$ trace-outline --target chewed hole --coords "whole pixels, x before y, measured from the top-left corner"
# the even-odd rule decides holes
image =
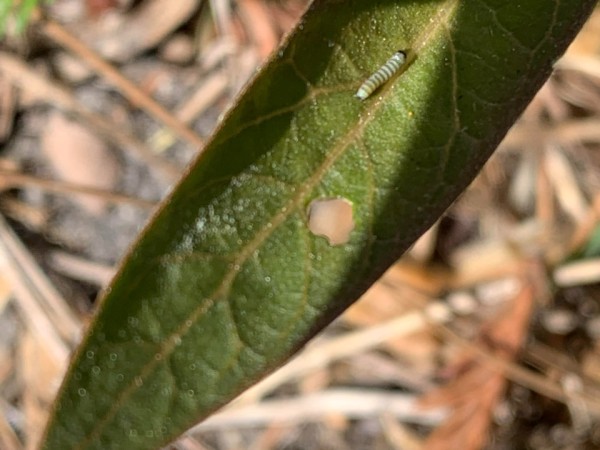
[[[308,227],[311,232],[316,235],[325,237],[331,246],[341,245],[347,243],[351,233],[354,228],[353,211],[352,204],[347,200],[342,198],[314,199],[309,206],[308,211]]]

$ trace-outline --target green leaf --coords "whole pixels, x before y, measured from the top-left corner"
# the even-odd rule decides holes
[[[290,39],[259,74],[218,129],[210,143],[141,236],[102,299],[97,316],[76,355],[60,393],[46,435],[45,450],[88,449],[151,449],[166,443],[274,369],[362,294],[443,212],[472,179],[550,72],[553,62],[561,54],[595,4],[595,0],[448,0],[444,1],[316,0]],[[340,198],[352,205],[354,228],[347,243],[336,246],[309,231],[307,217],[312,200]],[[407,51],[407,62],[400,73],[363,102],[353,98],[359,84],[399,49]]]
[[[15,24],[14,31],[18,33],[22,32],[29,20],[34,9],[41,3],[49,4],[54,0],[0,0],[0,38],[6,33],[7,24],[11,18],[15,18]]]
[[[595,258],[600,256],[600,226],[596,226],[581,250],[575,254],[573,258],[569,259],[580,259]]]
[[[38,0],[22,0],[20,9],[17,15],[17,28],[20,32],[26,25],[29,18],[34,8],[37,6]]]

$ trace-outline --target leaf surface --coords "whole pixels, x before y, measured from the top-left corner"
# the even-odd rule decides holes
[[[284,46],[261,71],[220,126],[210,143],[142,234],[101,301],[98,313],[72,364],[59,396],[46,435],[45,450],[90,449],[151,449],[166,443],[277,367],[363,293],[450,204],[472,179],[550,72],[554,60],[560,56],[595,4],[593,0],[446,0],[442,1],[342,0],[316,0]],[[346,244],[336,245],[310,231],[307,220],[312,201],[338,198],[352,205],[353,229]],[[358,86],[397,50],[407,51],[407,62],[397,74],[363,102],[353,98]]]

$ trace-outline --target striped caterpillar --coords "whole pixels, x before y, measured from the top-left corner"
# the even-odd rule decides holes
[[[367,98],[380,86],[389,80],[399,70],[406,60],[406,54],[402,51],[398,51],[392,55],[385,64],[384,64],[366,80],[363,83],[359,88],[355,95],[359,100],[363,100]]]

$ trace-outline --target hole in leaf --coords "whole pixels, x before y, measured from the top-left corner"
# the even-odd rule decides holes
[[[352,205],[348,200],[341,198],[331,198],[329,199],[323,199],[313,200],[310,205],[308,211],[308,226],[310,231],[316,235],[325,237],[331,246],[341,245],[347,243],[351,233],[354,228]]]

